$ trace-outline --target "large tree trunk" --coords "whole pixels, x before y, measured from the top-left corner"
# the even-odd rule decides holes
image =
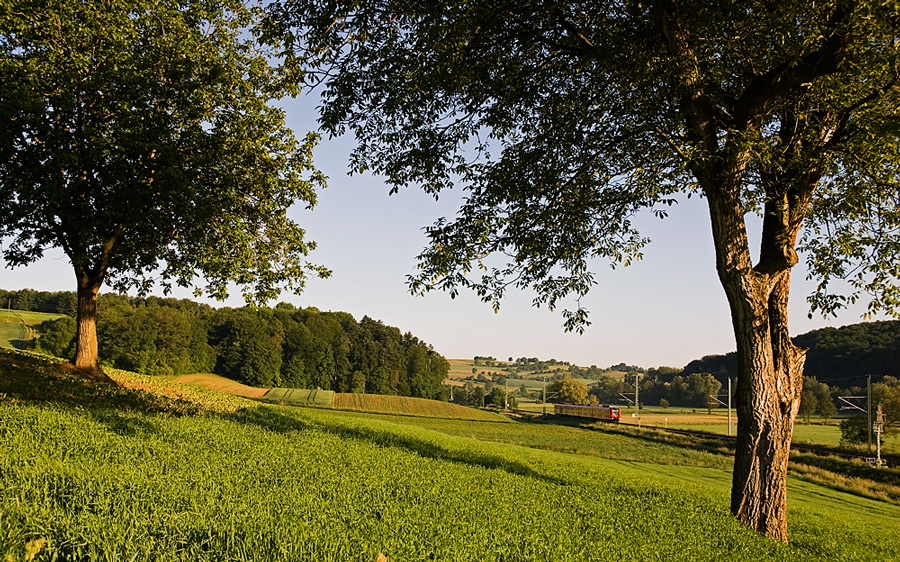
[[[786,490],[787,469],[794,422],[799,406],[805,352],[795,347],[789,337],[787,322],[787,305],[790,280],[789,273],[785,271],[765,300],[761,300],[768,291],[763,279],[757,282],[756,291],[742,295],[730,294],[728,298],[744,301],[732,303],[732,308],[739,307],[750,314],[733,315],[738,354],[738,380],[736,392],[738,427],[731,497],[731,510],[741,523],[777,540],[787,541]]]
[[[805,352],[794,346],[789,337],[787,309],[790,285],[790,270],[798,260],[793,248],[799,226],[791,224],[789,209],[774,197],[766,205],[760,260],[756,268],[752,265],[739,189],[731,180],[739,176],[737,172],[724,173],[718,169],[719,189],[707,189],[716,252],[717,270],[729,302],[738,356],[738,379],[736,393],[738,427],[730,509],[741,523],[775,540],[787,541],[786,486],[788,462],[794,421],[799,407]],[[734,170],[742,168],[737,158]]]
[[[89,377],[108,380],[100,368],[96,324],[97,298],[102,280],[94,278],[76,269],[77,283],[76,344],[76,352],[73,364],[76,370]]]

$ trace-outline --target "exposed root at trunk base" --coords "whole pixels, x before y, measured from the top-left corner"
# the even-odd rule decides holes
[[[96,381],[104,382],[118,387],[118,383],[107,375],[98,367],[77,367],[70,363],[65,363],[58,366],[65,371],[74,375]]]

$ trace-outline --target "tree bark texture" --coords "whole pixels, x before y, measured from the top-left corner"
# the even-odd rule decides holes
[[[789,273],[785,273],[768,296],[767,301],[755,300],[746,295],[736,304],[751,312],[734,325],[738,354],[738,380],[735,399],[738,416],[738,427],[731,497],[731,510],[741,523],[777,540],[787,542],[786,486],[788,462],[794,422],[799,407],[805,352],[795,347],[789,338],[786,309],[789,286]],[[767,292],[761,287],[756,293],[761,297]]]
[[[789,337],[787,309],[790,285],[790,270],[796,261],[793,245],[796,238],[796,230],[789,231],[786,236],[763,235],[762,262],[755,269],[752,265],[740,199],[731,195],[725,180],[724,189],[708,190],[719,277],[729,301],[738,357],[738,379],[735,398],[738,417],[738,427],[730,509],[741,523],[773,539],[786,542],[788,538],[786,510],[786,483],[789,453],[794,421],[799,407],[805,351],[795,347]]]
[[[84,273],[76,271],[78,281],[77,294],[76,333],[76,352],[73,364],[77,370],[91,377],[102,377],[102,372],[99,363],[98,342],[96,326],[97,298],[101,284],[100,280],[93,279]]]

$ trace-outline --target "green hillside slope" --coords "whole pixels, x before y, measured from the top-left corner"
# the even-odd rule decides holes
[[[711,560],[749,561],[900,560],[900,544],[891,539],[900,529],[900,506],[860,498],[792,479],[790,485],[791,544],[775,544],[738,525],[728,512],[728,458],[616,434],[516,423],[497,424],[405,417],[393,419],[343,411],[256,405],[238,398],[233,413],[208,411],[204,395],[169,395],[157,390],[112,389],[58,376],[51,366],[7,355],[0,363],[0,559],[22,559],[27,545],[40,549],[36,559],[373,561],[380,552],[390,561],[603,561],[612,560],[666,561]],[[519,444],[495,442],[487,432],[512,425]],[[43,401],[28,398],[38,391],[21,386],[22,379],[42,381]],[[538,439],[557,444],[549,449],[536,448]]]

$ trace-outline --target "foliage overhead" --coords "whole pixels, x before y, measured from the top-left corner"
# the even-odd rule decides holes
[[[468,195],[455,220],[440,219],[427,231],[432,243],[420,256],[420,272],[409,280],[413,291],[472,289],[496,307],[508,286],[535,288],[535,304],[553,307],[566,295],[583,296],[595,282],[590,267],[594,257],[625,265],[638,258],[648,240],[636,231],[631,218],[643,208],[664,217],[680,194],[707,193],[718,162],[735,162],[732,197],[743,209],[784,225],[767,231],[783,237],[802,220],[808,225],[800,245],[819,284],[810,300],[813,309],[827,314],[869,292],[872,311],[896,311],[900,300],[900,193],[898,185],[897,7],[880,1],[712,2],[696,0],[632,2],[594,0],[492,2],[381,0],[321,2],[298,0],[273,5],[270,35],[286,38],[302,65],[317,68],[306,79],[323,87],[322,127],[331,134],[353,133],[359,143],[351,162],[352,170],[382,173],[395,188],[416,183],[435,196],[454,185],[463,185]],[[797,261],[791,240],[762,240],[767,249],[755,269],[764,274]],[[567,328],[577,329],[587,322],[585,310],[564,311]],[[849,294],[834,293],[835,278],[851,279]]]
[[[253,39],[252,28],[261,13],[238,0],[109,0],[105,2],[13,0],[0,5],[0,236],[8,239],[2,254],[8,266],[32,264],[50,247],[60,247],[70,258],[77,274],[122,290],[147,291],[155,281],[165,288],[203,284],[208,295],[223,298],[231,282],[243,287],[247,300],[262,301],[276,297],[284,286],[300,290],[308,274],[326,275],[328,271],[305,261],[314,244],[304,241],[304,230],[286,216],[296,201],[311,207],[315,202],[314,188],[324,185],[324,177],[312,167],[311,152],[318,136],[311,134],[298,141],[284,122],[284,114],[269,101],[298,94],[297,75],[270,63],[272,52]]]

